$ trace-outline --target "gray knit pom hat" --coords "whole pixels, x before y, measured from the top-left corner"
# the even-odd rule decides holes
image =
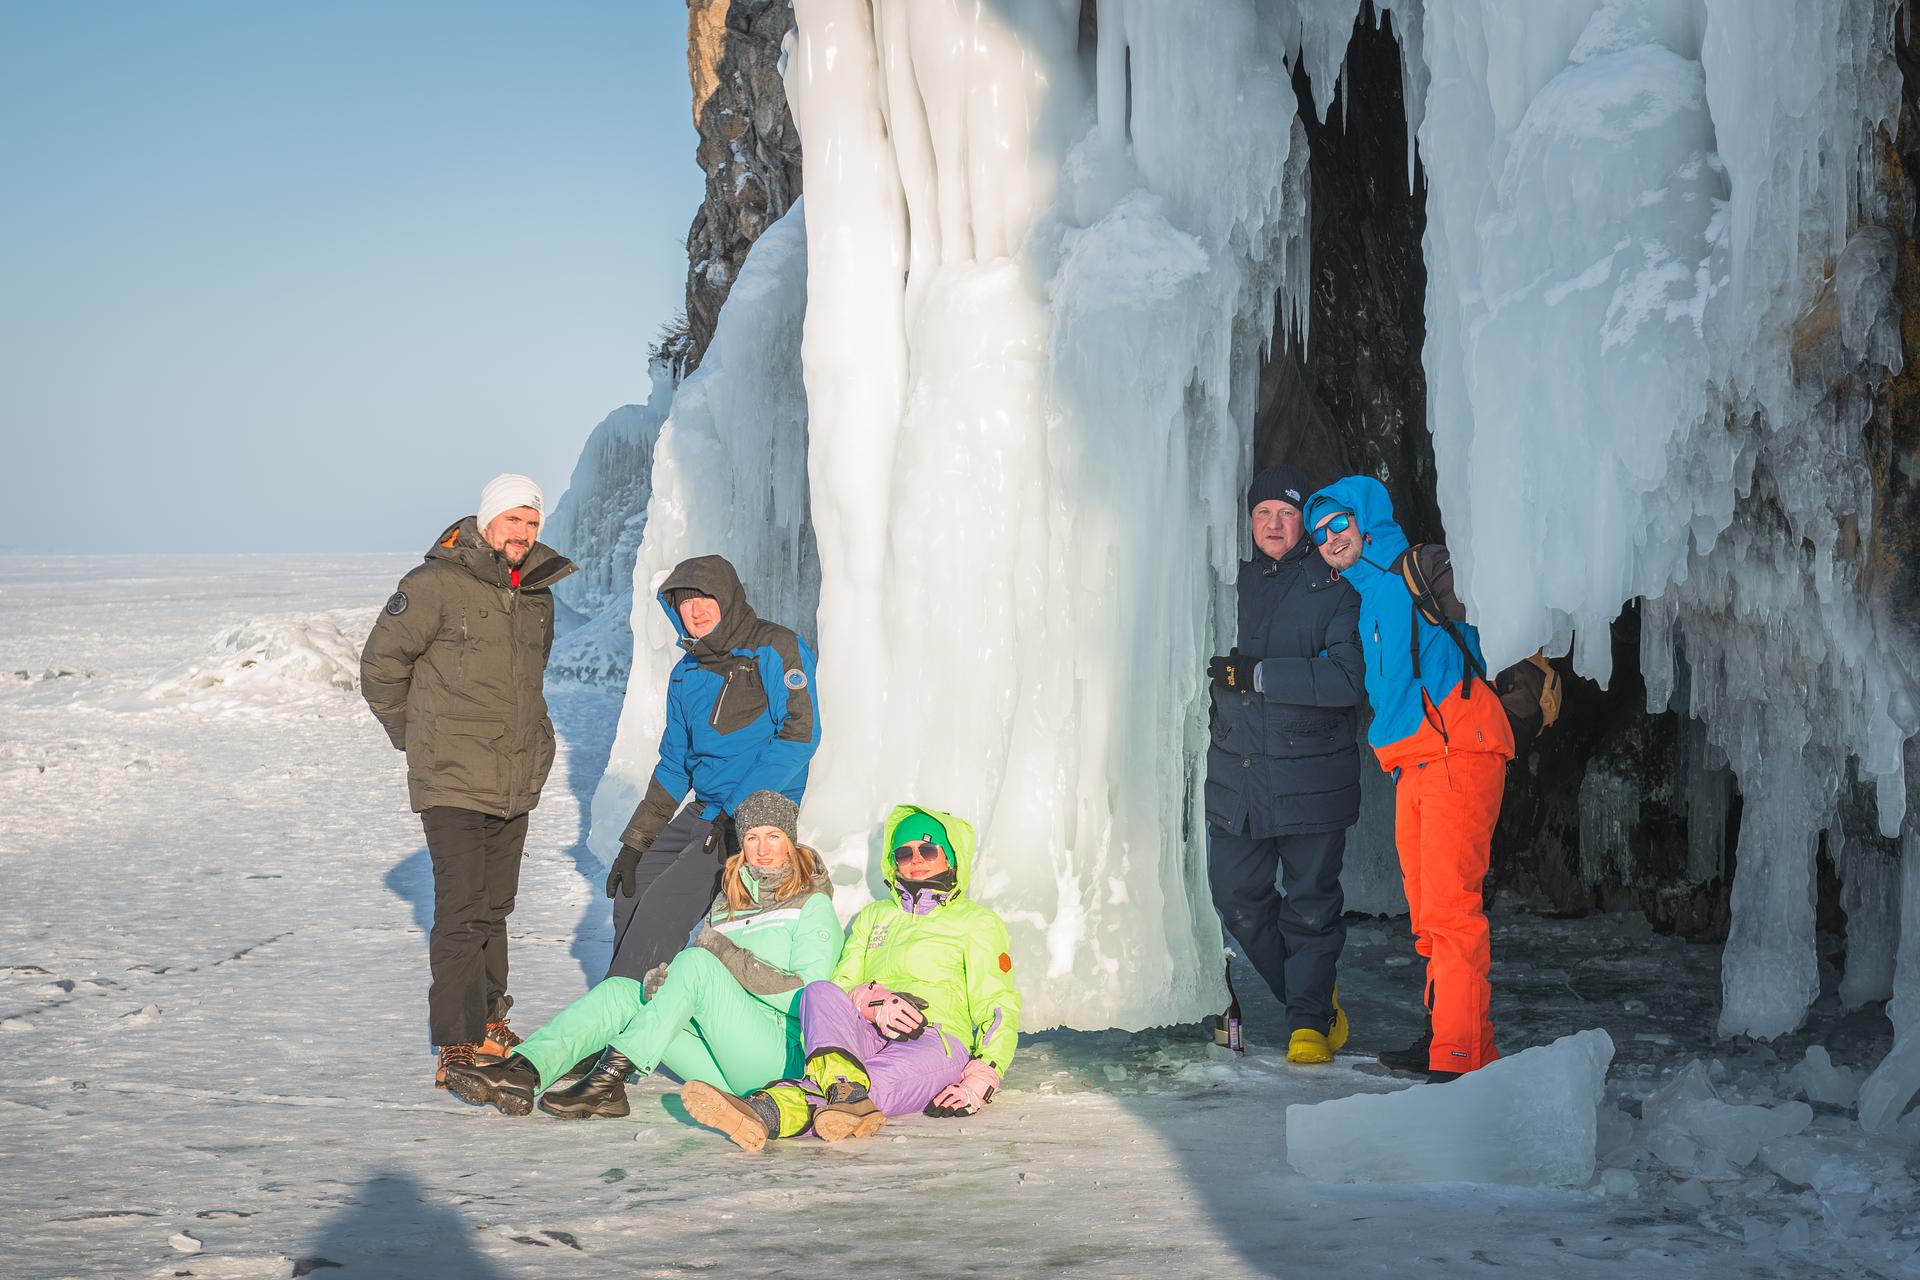
[[[759,790],[748,795],[738,806],[733,815],[734,826],[742,838],[749,829],[761,826],[773,826],[781,830],[794,845],[798,846],[797,826],[798,812],[796,804],[781,793],[769,790]]]

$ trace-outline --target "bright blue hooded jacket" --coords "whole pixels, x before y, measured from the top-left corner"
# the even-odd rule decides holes
[[[1394,754],[1391,749],[1427,731],[1445,744],[1448,732],[1438,709],[1469,677],[1469,667],[1457,643],[1441,628],[1419,618],[1404,579],[1393,568],[1396,559],[1410,544],[1394,518],[1391,500],[1382,483],[1368,476],[1348,476],[1324,487],[1309,497],[1303,519],[1309,535],[1323,517],[1341,511],[1351,512],[1364,538],[1361,559],[1341,574],[1361,597],[1360,636],[1366,659],[1364,681],[1373,716],[1367,739],[1387,768]],[[1484,660],[1476,629],[1468,623],[1455,623],[1484,671]],[[1489,712],[1498,709],[1498,697],[1483,683],[1472,697],[1485,697]],[[1414,675],[1413,648],[1417,634],[1420,675]],[[1501,749],[1497,742],[1475,743],[1469,749]],[[1512,755],[1510,731],[1503,750]],[[1504,711],[1497,718],[1504,726]]]
[[[707,820],[733,811],[748,794],[761,789],[779,792],[798,804],[803,797],[810,761],[820,739],[813,689],[815,658],[811,648],[789,629],[756,617],[732,566],[721,556],[705,556],[682,562],[662,584],[657,598],[679,634],[684,654],[670,674],[666,700],[666,720],[657,765],[645,794],[622,835],[622,843],[645,850],[671,818],[690,789]],[[713,597],[721,609],[720,621],[709,635],[696,639],[688,633],[670,599],[684,589]]]

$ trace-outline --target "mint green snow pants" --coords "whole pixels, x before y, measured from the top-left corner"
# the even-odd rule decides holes
[[[626,977],[606,977],[514,1050],[538,1070],[543,1090],[578,1060],[610,1045],[626,1056],[642,1076],[662,1065],[684,1080],[698,1080],[735,1094],[746,1094],[774,1080],[801,1075],[805,1065],[796,1021],[746,992],[711,953],[699,948],[686,948],[670,960],[667,975],[650,1002],[644,998],[642,983]]]

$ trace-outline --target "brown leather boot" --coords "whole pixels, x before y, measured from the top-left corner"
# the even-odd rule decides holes
[[[886,1124],[887,1117],[870,1099],[866,1087],[857,1083],[841,1080],[828,1087],[825,1102],[813,1112],[813,1128],[817,1137],[828,1142],[873,1136]]]

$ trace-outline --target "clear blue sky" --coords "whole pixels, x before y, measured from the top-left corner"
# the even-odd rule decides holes
[[[681,0],[257,3],[97,4],[15,0],[0,5],[0,445],[14,481],[0,545],[43,551],[421,549],[446,521],[474,510],[480,484],[501,470],[527,471],[557,500],[588,431],[612,408],[647,396],[646,347],[683,301],[686,229],[699,199]]]

